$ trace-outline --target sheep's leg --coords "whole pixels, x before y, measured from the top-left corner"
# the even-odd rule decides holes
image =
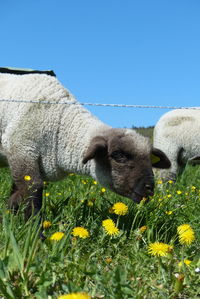
[[[21,164],[19,158],[17,162],[10,160],[9,163],[14,182],[12,189],[11,194],[9,201],[9,207],[15,211],[17,210],[21,202],[26,204],[25,213],[25,219],[27,220],[32,214],[35,215],[39,212],[42,206],[43,181],[42,181],[37,163],[30,163],[30,161],[22,160]]]

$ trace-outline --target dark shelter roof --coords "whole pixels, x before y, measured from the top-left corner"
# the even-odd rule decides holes
[[[5,73],[16,74],[20,75],[33,73],[46,74],[52,76],[56,76],[56,75],[53,70],[47,70],[43,71],[39,70],[27,69],[14,68],[8,67],[0,67],[0,73]]]

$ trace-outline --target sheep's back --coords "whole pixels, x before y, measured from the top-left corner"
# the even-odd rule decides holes
[[[174,110],[167,113],[163,115],[157,123],[154,130],[154,146],[159,148],[168,154],[171,153],[174,157],[174,152],[178,151],[182,148],[184,149],[188,156],[193,155],[196,153],[199,153],[200,147],[200,110],[180,109],[182,110]]]

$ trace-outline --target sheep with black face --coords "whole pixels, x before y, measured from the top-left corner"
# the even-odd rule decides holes
[[[170,162],[163,152],[152,147],[148,139],[129,129],[114,129],[99,120],[77,102],[67,89],[54,77],[44,74],[31,74],[15,75],[14,74],[0,74],[0,98],[6,100],[0,103],[0,119],[1,123],[0,132],[0,165],[10,167],[14,183],[9,201],[10,207],[16,209],[21,201],[26,201],[27,205],[26,212],[27,219],[33,212],[37,213],[42,205],[43,181],[56,181],[61,179],[71,172],[89,175],[106,187],[121,195],[132,199],[136,202],[140,202],[142,198],[153,195],[154,185],[152,166],[152,157],[156,158],[153,167],[166,168],[170,167]],[[23,180],[27,174],[31,177],[30,181]],[[28,103],[10,102],[10,100],[30,102]],[[44,104],[43,101],[50,101],[56,104]],[[65,101],[69,104],[60,104]],[[34,101],[38,103],[29,103]]]

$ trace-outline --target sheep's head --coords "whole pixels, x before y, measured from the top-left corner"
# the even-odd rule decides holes
[[[93,138],[85,154],[83,161],[84,165],[88,160],[95,159],[95,171],[98,181],[102,184],[107,186],[115,192],[121,195],[132,199],[139,204],[143,197],[148,198],[153,195],[154,189],[154,179],[152,167],[163,168],[170,168],[170,162],[164,153],[158,149],[152,148],[148,138],[143,137],[134,131],[129,129],[110,129],[103,134]]]

